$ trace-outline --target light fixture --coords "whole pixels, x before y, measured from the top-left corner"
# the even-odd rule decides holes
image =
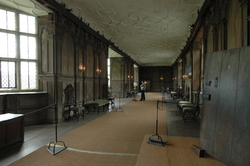
[[[160,76],[160,80],[163,80],[165,78],[161,77]]]
[[[183,78],[191,78],[192,73],[189,73],[189,75],[183,75]]]
[[[80,63],[79,64],[79,70],[81,71],[85,71],[85,67]]]
[[[126,76],[129,78],[130,78],[130,75]]]
[[[102,70],[98,69],[95,71],[99,74],[102,72],[100,71]]]

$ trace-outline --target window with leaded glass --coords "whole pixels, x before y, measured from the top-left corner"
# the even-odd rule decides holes
[[[8,9],[0,6],[0,18],[1,22],[0,27],[0,84],[0,90],[12,89],[19,90],[33,90],[38,89],[37,78],[37,38],[36,17],[17,11],[13,9]]]

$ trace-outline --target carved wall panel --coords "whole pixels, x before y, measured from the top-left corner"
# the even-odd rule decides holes
[[[123,70],[124,62],[123,63],[122,58],[113,58],[109,59],[111,60],[111,78],[110,76],[111,80],[115,81],[113,80],[123,80],[124,76],[123,72],[124,68]]]
[[[192,63],[193,68],[192,72],[193,84],[192,90],[196,90],[195,91],[199,88],[200,88],[200,79],[201,73],[200,75],[201,71],[201,51],[199,50],[193,50],[193,65]]]
[[[76,90],[77,88],[76,93],[76,99],[77,103],[82,103],[83,99],[84,101],[83,96],[83,81],[82,80],[78,80],[76,83]]]
[[[93,88],[93,82],[88,82],[86,83],[87,87],[87,90],[86,88],[87,92],[87,96],[85,97],[87,97],[86,101],[93,101],[94,99],[94,95],[93,91],[94,93]]]
[[[94,77],[93,73],[94,75],[93,71],[95,66],[94,65],[94,59],[93,50],[92,46],[88,45],[86,49],[86,69],[85,74],[86,72],[86,77],[94,78],[92,77]]]
[[[63,35],[62,46],[62,74],[66,76],[74,76],[74,47],[72,37],[68,34],[67,33]]]
[[[85,67],[83,53],[82,48],[78,47],[76,47],[76,63],[75,68],[76,66],[76,72],[78,76],[79,77],[83,77],[83,70],[82,72],[79,68],[81,64],[84,68]]]
[[[45,107],[48,103],[48,95],[49,94],[40,92],[42,93],[36,93],[13,93],[6,95],[1,95],[2,100],[5,102],[1,106],[3,109],[3,113],[9,113],[26,114],[38,109]],[[37,124],[46,122],[47,114],[47,109],[34,113],[25,116],[25,124]]]
[[[218,32],[218,51],[224,50],[225,48],[225,25],[223,24],[220,28]]]
[[[125,79],[124,77],[125,81],[125,85],[126,83],[125,87],[125,91],[127,92],[131,92],[133,89],[133,81],[134,79],[133,74],[134,76],[133,72],[134,73],[133,69],[134,71],[133,67],[133,63],[127,59],[126,58],[125,67]]]
[[[105,79],[101,79],[100,82],[100,98],[102,99],[106,99],[108,96],[107,91],[108,93],[107,89],[108,85],[107,87],[107,80]]]
[[[213,43],[214,45],[213,39],[214,41],[213,32],[213,26],[210,26],[208,29],[207,36],[207,40],[206,47],[207,45],[206,49],[207,53],[213,52],[214,50],[214,48]]]
[[[248,46],[249,36],[249,32],[248,34],[250,27],[248,25],[248,23],[249,19],[245,19],[245,18],[249,18],[249,10],[250,4],[248,0],[240,0],[241,4],[242,12],[242,38],[243,38],[242,41],[243,41],[242,46]]]
[[[143,80],[148,82],[147,85],[147,90],[145,91],[155,91],[159,92],[162,91],[162,88],[166,89],[168,87],[173,87],[172,80],[172,74],[173,72],[172,67],[164,66],[160,66],[162,67],[140,67],[139,71],[140,75],[140,81]]]
[[[120,58],[110,58],[110,68],[111,66],[110,80],[112,95],[113,96],[119,96],[123,97],[123,94],[119,94],[119,92],[124,92],[126,90],[125,83],[125,77],[124,73],[125,71],[125,67],[124,62],[125,64],[125,60],[126,59],[118,57]]]
[[[101,76],[100,74],[101,78],[106,78],[107,76],[107,56],[104,51],[103,51],[100,56],[100,62]]]
[[[242,46],[242,14],[240,4],[238,0],[232,0],[231,3],[228,14],[228,24],[227,45],[227,49],[238,48]]]
[[[94,65],[93,63],[94,69],[94,77],[99,77],[100,76],[97,71],[100,70],[101,70],[100,67],[100,56],[96,54],[94,56]]]
[[[38,40],[39,46],[40,47],[38,47],[41,53],[41,56],[38,57],[41,58],[41,73],[43,74],[52,73],[53,71],[53,57],[54,37],[53,39],[54,31],[54,27],[52,22],[49,17],[50,16],[40,16],[38,19],[39,24],[39,28],[38,26],[40,40]]]
[[[184,73],[183,72],[183,62],[181,61],[182,62],[178,62],[178,74],[177,83],[177,87],[182,87],[182,77]]]
[[[101,99],[100,98],[99,92],[100,94],[100,87],[99,89],[100,83],[100,79],[98,78],[96,78],[94,83],[94,87],[95,93],[94,91],[95,95],[94,93],[95,100]]]

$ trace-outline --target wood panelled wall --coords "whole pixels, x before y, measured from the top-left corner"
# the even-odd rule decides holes
[[[116,47],[102,35],[92,29],[79,18],[74,15],[67,9],[65,4],[60,4],[54,0],[37,0],[52,11],[49,15],[37,17],[38,21],[38,54],[39,62],[38,66],[39,86],[39,92],[41,91],[46,92],[47,97],[43,98],[43,95],[37,95],[32,98],[32,101],[37,98],[42,99],[34,102],[39,106],[53,105],[51,104],[57,103],[58,105],[48,108],[38,119],[36,114],[27,116],[25,119],[27,123],[34,122],[40,123],[42,117],[43,122],[53,122],[57,116],[59,121],[65,120],[64,113],[69,110],[64,108],[67,103],[64,89],[69,85],[72,85],[73,92],[71,94],[74,105],[79,106],[87,102],[102,99],[106,99],[108,96],[107,60],[109,55],[109,47],[113,47],[121,53],[125,54]],[[134,61],[127,56],[122,59],[122,68],[120,68],[119,63],[113,71],[114,73],[120,72],[118,76],[114,76],[112,83],[115,91],[120,91],[124,92],[133,90],[134,76],[138,77],[138,73],[134,73]],[[20,104],[27,104],[30,99],[28,99],[29,95],[24,95],[16,94],[16,100],[12,101],[14,94],[0,97],[0,109],[1,113],[11,112],[24,113],[33,109],[28,104],[26,108],[16,103],[20,97]],[[8,110],[12,107],[6,107],[6,103],[5,100],[10,100],[15,105],[19,105],[14,109]],[[80,70],[79,66],[82,65],[86,70]]]
[[[32,112],[39,109],[46,107],[48,103],[48,94],[45,92],[23,92],[15,93],[17,92],[13,92],[9,93],[2,93],[0,96],[0,114],[10,113],[17,114],[24,114],[25,116],[25,125],[39,124],[47,122],[47,113],[46,109],[44,110],[39,111],[35,113],[30,113]]]
[[[134,69],[134,65],[130,60],[125,57],[112,57],[114,58],[110,58],[110,70],[111,68],[110,75],[110,87],[112,94],[111,93],[112,96],[121,97],[125,97],[127,96],[127,92],[130,92],[134,90],[134,81],[138,78],[137,73]]]
[[[202,8],[198,14],[198,19],[191,29],[191,34],[187,41],[187,45],[183,48],[179,57],[173,65],[174,79],[174,86],[177,87],[182,84],[185,91],[186,85],[186,81],[190,81],[193,92],[199,87],[201,88],[201,94],[206,93],[211,94],[211,100],[201,100],[203,103],[200,115],[201,121],[200,146],[206,150],[211,155],[228,165],[241,166],[250,165],[249,154],[249,141],[250,137],[249,132],[249,107],[247,103],[249,86],[247,85],[249,81],[248,74],[250,70],[246,64],[249,64],[249,55],[248,57],[249,48],[250,40],[249,22],[250,14],[250,1],[246,0],[206,0]],[[191,67],[192,75],[190,79],[180,77],[187,73],[189,63],[188,58],[191,58]],[[211,86],[208,84],[211,80]]]
[[[153,92],[161,92],[163,87],[164,89],[168,88],[172,88],[173,86],[173,79],[172,81],[173,76],[173,72],[172,67],[168,66],[160,66],[156,67],[140,67],[139,70],[139,79],[141,83],[142,80],[147,82],[147,86],[146,91]],[[139,87],[140,84],[138,86],[138,90],[139,88]]]
[[[55,12],[48,16],[39,17],[39,36],[41,40],[39,40],[39,51],[41,54],[41,60],[39,66],[41,65],[39,78],[40,78],[41,89],[47,91],[49,95],[49,104],[54,103],[65,104],[65,97],[64,90],[66,86],[71,84],[74,89],[74,98],[75,104],[81,104],[90,101],[107,98],[108,96],[107,62],[109,45],[103,37],[94,32],[89,29],[87,29],[83,23],[69,12],[62,6],[51,0],[49,5],[47,6]],[[59,105],[58,114],[59,120],[64,120],[63,116],[64,106]],[[52,122],[54,108],[48,109],[49,118]],[[79,71],[79,65],[81,64],[85,67],[85,71]],[[99,73],[96,71],[98,70],[102,71]]]

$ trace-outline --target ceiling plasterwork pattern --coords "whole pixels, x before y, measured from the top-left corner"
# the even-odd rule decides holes
[[[53,12],[47,8],[43,6],[35,0],[0,0],[0,4],[23,11],[30,14],[37,16],[48,15],[49,12]]]
[[[185,45],[187,39],[190,34],[190,30],[189,25],[194,23],[198,15],[197,11],[198,11],[204,2],[204,0],[55,0],[59,3],[65,4],[67,9],[72,9],[72,13],[78,17],[96,31],[97,31],[121,50],[133,59],[140,65],[145,66],[161,66],[172,65]],[[49,12],[47,9],[37,3],[36,0],[0,0],[0,3],[5,5],[23,10],[34,15],[44,15]]]
[[[124,52],[130,56],[140,65],[145,66],[153,66],[172,65],[181,52],[179,51],[183,48],[190,33],[189,25],[194,23],[198,14],[197,12],[203,4],[204,0],[56,0],[60,3],[66,4],[66,8],[72,9],[73,14],[82,19],[86,23],[87,23],[94,29],[111,41]]]

